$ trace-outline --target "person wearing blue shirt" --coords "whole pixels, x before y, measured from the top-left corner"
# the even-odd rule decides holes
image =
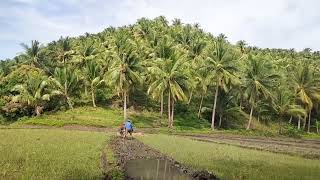
[[[127,120],[124,126],[125,126],[125,137],[126,137],[128,133],[132,136],[133,129],[133,125],[131,121],[132,120],[127,119]]]

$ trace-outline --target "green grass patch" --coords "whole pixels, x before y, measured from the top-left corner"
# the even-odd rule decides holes
[[[71,131],[55,130],[2,129],[0,133],[0,179],[98,179],[102,177],[101,163],[100,158],[101,153],[106,144],[107,136],[105,133],[91,132]]]
[[[57,126],[59,127],[67,125],[81,125],[85,126],[106,127],[118,127],[123,121],[123,113],[121,110],[117,109],[94,108],[92,107],[80,107],[70,110],[64,111],[60,111],[55,113],[45,114],[39,117],[23,118],[16,122],[15,125],[27,124],[30,125],[40,125]],[[161,117],[158,114],[150,112],[129,112],[129,118],[133,121],[135,126],[140,128],[147,127],[153,127],[160,126]]]
[[[61,111],[54,113],[45,114],[39,117],[23,118],[16,122],[16,124],[42,125],[55,126],[75,125],[93,126],[102,127],[109,127],[118,126],[122,122],[121,115],[121,111],[108,109],[98,108],[85,107],[81,107],[70,110],[65,111]]]
[[[303,138],[308,139],[320,139],[320,134],[316,133],[306,133],[302,135]]]
[[[123,111],[119,109],[101,108],[85,107],[81,107],[70,110],[64,111],[60,111],[55,113],[51,113],[45,114],[39,117],[22,118],[12,125],[41,125],[54,126],[61,127],[67,125],[81,125],[85,126],[106,127],[118,127],[123,121]],[[140,128],[163,127],[167,127],[167,119],[165,115],[162,118],[158,112],[154,112],[144,111],[139,112],[128,110],[128,118],[132,120],[135,127]],[[207,129],[211,126],[207,121],[199,119],[191,115],[177,115],[174,120],[174,124],[177,130],[181,131],[196,130]]]
[[[197,169],[205,169],[214,173],[223,179],[304,179],[309,179],[311,180],[320,178],[320,160],[315,160],[305,159],[300,157],[255,150],[242,148],[234,146],[196,141],[185,138],[165,135],[148,135],[139,137],[139,140],[153,148],[157,149],[161,152],[170,156],[176,160]]]

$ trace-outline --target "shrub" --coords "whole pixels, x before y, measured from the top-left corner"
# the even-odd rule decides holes
[[[303,133],[303,131],[298,129],[295,127],[289,124],[288,124],[284,126],[282,131],[282,135],[284,135],[290,137],[297,138],[301,138]]]

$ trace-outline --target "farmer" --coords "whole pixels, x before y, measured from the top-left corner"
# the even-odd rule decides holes
[[[132,136],[133,129],[133,125],[131,121],[132,120],[127,119],[127,121],[125,123],[125,137],[126,137],[128,133]]]

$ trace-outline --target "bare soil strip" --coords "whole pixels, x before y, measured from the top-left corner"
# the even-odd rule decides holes
[[[253,137],[246,137],[227,135],[181,135],[195,140],[210,142],[226,144],[233,145],[246,148],[262,150],[279,153],[302,156],[303,157],[313,159],[320,159],[320,140],[306,140],[286,138],[275,138]]]

